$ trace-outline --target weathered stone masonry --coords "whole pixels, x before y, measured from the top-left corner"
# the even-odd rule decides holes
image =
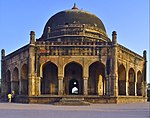
[[[70,10],[62,11],[57,13],[49,19],[45,26],[42,36],[37,40],[34,30],[30,32],[30,40],[29,44],[17,50],[10,54],[5,55],[5,51],[6,50],[2,49],[1,54],[1,64],[2,92],[3,98],[6,98],[7,94],[15,90],[16,97],[16,101],[22,101],[35,102],[47,102],[52,101],[59,98],[60,99],[66,96],[76,95],[72,97],[84,97],[85,101],[92,102],[102,103],[107,102],[115,103],[126,102],[145,102],[147,98],[146,97],[146,86],[147,82],[146,77],[146,68],[147,62],[146,55],[146,51],[143,51],[143,57],[121,45],[117,41],[117,34],[114,30],[112,34],[112,39],[108,38],[105,28],[101,20],[96,16],[88,12],[80,10],[75,6]]]

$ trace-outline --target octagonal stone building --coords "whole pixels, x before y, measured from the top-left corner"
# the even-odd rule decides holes
[[[146,87],[146,51],[143,51],[143,57],[137,54],[131,50],[117,43],[117,32],[113,30],[111,39],[107,36],[107,32],[103,23],[96,15],[79,9],[75,5],[72,9],[59,12],[52,16],[46,23],[42,36],[38,39],[36,39],[34,30],[30,32],[30,43],[6,56],[3,48],[1,52],[1,59],[2,95],[5,101],[6,100],[7,94],[13,91],[15,92],[15,102],[42,103],[46,103],[61,102],[66,99],[77,99],[92,103],[111,103],[146,102],[147,98]]]

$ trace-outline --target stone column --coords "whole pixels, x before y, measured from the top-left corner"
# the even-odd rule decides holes
[[[51,30],[51,28],[49,26],[47,29],[47,38],[48,40]]]
[[[32,31],[30,33],[30,37],[29,52],[29,57],[28,62],[29,60],[28,65],[29,63],[28,68],[28,73],[29,87],[28,85],[29,89],[28,87],[29,93],[28,91],[29,95],[30,96],[34,96],[35,94],[35,78],[36,80],[35,73],[35,33],[36,32]]]
[[[59,76],[58,79],[58,95],[63,95],[64,91],[63,84],[63,76]]]
[[[11,91],[14,90],[13,85],[14,87],[13,83],[12,78],[13,80],[13,73],[11,71],[10,77],[11,75],[10,79],[11,77]]]
[[[19,79],[18,77],[19,81],[18,79],[19,85],[19,95],[23,94],[22,93],[22,83],[21,72],[21,68],[20,63],[19,61],[19,66],[18,73]]]
[[[85,35],[85,24],[82,25],[83,29],[83,35]]]
[[[19,95],[23,94],[22,93],[22,80],[19,80]]]
[[[84,86],[83,84],[84,88],[84,93],[82,94],[87,95],[88,95],[88,77],[83,77],[83,82]]]
[[[89,72],[88,68],[89,69],[88,61],[90,61],[86,58],[84,58],[84,61],[83,66],[84,64],[83,69],[83,78],[82,76],[83,80],[83,95],[88,95],[88,82]]]
[[[5,59],[4,61],[5,55],[5,51],[3,48],[1,51],[1,95],[5,97],[7,97],[7,92],[6,88],[7,90],[6,86],[5,77],[5,72],[4,74],[5,70]]]
[[[143,83],[143,97],[147,97],[147,54],[146,50],[143,51],[144,63],[143,76],[143,80],[144,78]]]
[[[130,95],[129,94],[129,86],[128,73],[128,62],[126,65],[126,96]]]
[[[36,96],[42,95],[41,94],[41,77],[36,77]]]
[[[127,78],[126,83],[126,96],[130,95],[129,94],[129,89],[128,91],[129,87],[129,83]]]
[[[109,96],[110,94],[110,81],[109,83],[110,78],[109,80],[109,75],[107,75],[106,78],[106,95]]]
[[[118,73],[117,69],[118,71],[117,60],[117,36],[116,31],[113,31],[112,36],[112,41],[113,45],[112,50],[112,74],[111,75],[112,83],[111,87],[112,85],[112,96],[116,96],[114,97],[118,96]]]
[[[134,84],[135,88],[135,96],[137,96],[137,73],[135,73],[135,84],[134,82],[135,86]]]

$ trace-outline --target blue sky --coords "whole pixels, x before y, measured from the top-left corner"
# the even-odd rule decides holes
[[[0,0],[0,49],[4,48],[7,54],[8,54],[23,46],[29,42],[29,34],[32,29],[36,32],[36,38],[39,38],[42,34],[45,25],[47,21],[51,16],[60,11],[73,8],[72,7],[75,2],[79,9],[84,9],[82,10],[88,11],[98,16],[103,22],[105,26],[109,38],[111,38],[112,31],[117,31],[118,37],[118,42],[128,48],[141,55],[143,55],[143,50],[147,50],[147,55],[149,55],[149,0],[53,0]],[[149,62],[149,56],[148,59]],[[148,75],[149,78],[149,73]],[[149,68],[148,71],[149,72]]]

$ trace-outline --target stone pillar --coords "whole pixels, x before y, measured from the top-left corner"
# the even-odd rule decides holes
[[[137,96],[137,73],[135,73],[135,84],[134,82],[135,86],[134,84],[135,88],[135,96]]]
[[[5,50],[3,48],[1,51],[1,59],[2,61],[5,57]]]
[[[129,83],[127,79],[126,82],[126,96],[130,95],[129,94],[129,89],[128,91],[129,87]]]
[[[5,72],[5,60],[4,62],[5,55],[5,51],[3,48],[1,51],[1,91],[2,97],[5,97],[3,98],[7,97],[6,88],[5,75],[4,70]]]
[[[23,94],[22,93],[22,80],[19,80],[19,95]]]
[[[13,85],[14,87],[13,83],[14,84],[12,80],[13,78],[13,74],[12,71],[10,77],[11,75],[10,79],[11,77],[11,91],[14,90]]]
[[[147,97],[147,54],[146,50],[143,51],[144,63],[143,76],[143,80],[144,78],[143,83],[143,97]]]
[[[19,81],[18,79],[19,85],[19,95],[23,94],[22,93],[22,81],[21,74],[21,70],[20,61],[19,63],[18,75],[19,77],[18,76]]]
[[[35,87],[36,85],[36,90],[35,88],[36,92],[36,94],[35,92],[36,96],[42,95],[41,94],[41,77],[36,77],[36,82],[35,80],[36,84]]]
[[[47,37],[48,39],[51,31],[51,28],[49,26],[47,29]]]
[[[111,87],[112,85],[112,94],[111,95],[116,97],[117,95],[118,97],[118,73],[117,58],[117,36],[116,31],[113,31],[112,36],[112,44],[113,42],[112,50],[112,74],[111,75],[112,83]]]
[[[83,90],[84,93],[82,94],[87,95],[88,95],[88,77],[83,77],[83,82],[84,86],[83,84],[84,88],[84,92]]]
[[[129,86],[128,73],[128,64],[126,64],[126,96],[130,95],[129,94]]]
[[[82,25],[83,29],[83,35],[85,35],[85,24]]]
[[[63,95],[64,91],[63,84],[63,76],[59,76],[58,79],[58,95]]]
[[[109,96],[110,94],[110,81],[109,83],[110,78],[109,80],[109,75],[107,75],[106,78],[106,95]]]
[[[35,96],[35,76],[33,75],[29,75],[29,87],[28,85],[29,89],[28,88],[29,91],[29,96]]]
[[[28,87],[29,93],[28,91],[29,95],[30,96],[34,96],[35,94],[35,78],[36,80],[35,73],[35,33],[36,32],[32,31],[30,33],[30,37],[29,52],[29,57],[28,62],[29,60],[28,65],[29,63],[28,68],[28,73],[29,87],[28,85],[29,89]]]
[[[84,64],[83,69],[83,78],[82,76],[83,80],[83,95],[88,95],[88,82],[89,72],[88,68],[89,69],[88,61],[90,61],[86,58],[84,58],[84,61],[83,66]]]

